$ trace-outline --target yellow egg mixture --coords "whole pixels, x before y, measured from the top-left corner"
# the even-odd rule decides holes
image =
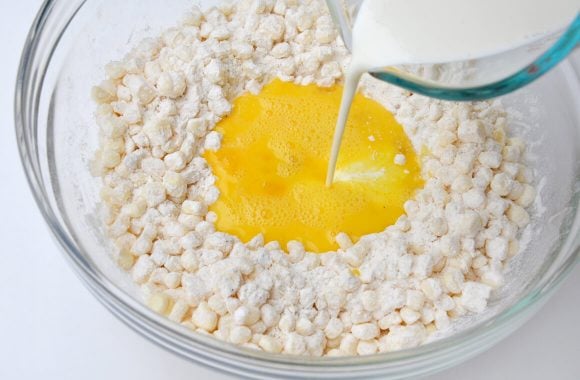
[[[216,129],[223,134],[222,147],[216,152],[206,152],[205,157],[217,178],[217,186],[221,193],[218,201],[210,207],[218,216],[216,228],[247,241],[259,233],[263,233],[266,241],[278,241],[284,247],[289,240],[300,240],[309,251],[318,252],[336,250],[335,236],[340,232],[346,232],[354,241],[364,235],[381,231],[394,223],[403,212],[403,205],[423,183],[417,158],[408,138],[391,113],[375,101],[358,94],[355,98],[346,129],[334,183],[330,188],[325,186],[325,177],[336,119],[343,87],[321,88],[314,85],[301,86],[276,80],[264,87],[259,95],[244,94],[234,101],[233,112],[218,124]],[[398,153],[406,155],[406,165],[396,165],[393,160]]]

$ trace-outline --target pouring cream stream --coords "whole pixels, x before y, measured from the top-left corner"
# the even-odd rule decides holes
[[[327,173],[326,186],[332,185],[344,131],[353,99],[361,77],[366,72],[384,67],[405,64],[425,64],[442,63],[475,59],[498,53],[530,43],[537,39],[565,28],[576,15],[580,8],[580,0],[442,0],[364,0],[357,16],[352,33],[352,60],[345,79],[344,91],[338,118]]]

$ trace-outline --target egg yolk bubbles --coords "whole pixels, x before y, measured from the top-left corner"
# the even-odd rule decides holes
[[[301,241],[308,251],[320,253],[338,249],[335,236],[343,231],[354,241],[365,235],[382,231],[397,220],[403,213],[403,205],[423,183],[418,160],[410,141],[391,113],[376,101],[357,94],[354,100],[343,141],[334,182],[330,188],[324,185],[331,144],[343,87],[321,88],[315,85],[302,86],[275,80],[256,95],[244,94],[234,100],[232,113],[215,126],[223,136],[221,147],[218,151],[207,151],[204,155],[217,179],[220,197],[209,209],[217,214],[216,229],[236,236],[246,243],[261,232],[266,241],[278,241],[283,248],[291,240]],[[394,158],[400,154],[405,156],[404,164]]]

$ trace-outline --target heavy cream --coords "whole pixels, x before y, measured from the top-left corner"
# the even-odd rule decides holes
[[[327,186],[332,184],[342,138],[352,101],[361,76],[366,72],[389,66],[407,64],[428,64],[470,60],[495,54],[528,44],[542,37],[563,29],[572,21],[580,8],[580,0],[485,0],[437,0],[433,1],[417,0],[363,0],[352,31],[352,61],[346,77],[343,97],[336,128],[327,175]]]

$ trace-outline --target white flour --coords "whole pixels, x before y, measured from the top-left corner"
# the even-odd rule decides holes
[[[422,152],[424,188],[404,206],[406,214],[384,232],[368,235],[354,245],[344,233],[336,237],[341,250],[323,255],[309,253],[296,241],[283,248],[258,236],[244,245],[234,236],[215,231],[216,215],[206,210],[219,196],[213,174],[201,155],[205,149],[220,149],[220,135],[211,129],[231,111],[231,101],[246,90],[255,93],[275,77],[301,84],[330,86],[342,80],[348,57],[322,1],[247,0],[201,12],[195,8],[178,28],[167,30],[160,38],[143,42],[121,61],[107,65],[107,79],[92,92],[99,105],[95,116],[101,129],[101,144],[93,164],[93,172],[103,178],[102,199],[108,210],[105,221],[118,249],[115,257],[142,288],[144,298],[151,308],[176,322],[233,343],[270,352],[303,355],[363,355],[414,347],[424,342],[432,332],[447,330],[455,317],[484,311],[491,291],[502,286],[505,261],[518,252],[518,233],[530,220],[525,208],[536,198],[528,169],[521,163],[524,146],[519,139],[506,138],[506,113],[498,102],[448,103],[425,98],[364,77],[361,91],[388,107],[402,124],[418,152]]]

